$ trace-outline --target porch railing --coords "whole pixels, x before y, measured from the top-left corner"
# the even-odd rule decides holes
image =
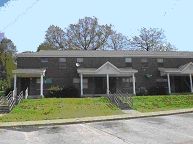
[[[24,92],[22,91],[18,94],[20,95],[15,96],[15,91],[10,91],[10,93],[5,97],[0,97],[0,102],[3,102],[1,103],[0,104],[0,113],[6,113],[11,111],[14,107],[14,106],[18,104],[23,100],[24,96]],[[25,97],[29,96],[28,95],[28,89],[26,89],[25,92]]]
[[[9,110],[10,112],[12,110],[16,102],[16,101],[14,97],[14,91],[11,91],[6,97]]]
[[[24,97],[23,91],[21,91],[19,95],[17,97],[16,104],[19,104],[22,100]]]
[[[117,106],[122,109],[128,109],[133,107],[133,104],[132,95],[127,92],[122,92],[121,90],[117,90],[116,93],[111,93],[111,91],[109,95],[107,95],[109,100]]]

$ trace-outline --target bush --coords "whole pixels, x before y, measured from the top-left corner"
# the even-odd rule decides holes
[[[148,89],[148,95],[166,95],[167,93],[167,91],[165,87],[161,86],[159,87],[152,87]]]
[[[80,97],[79,92],[79,91],[76,87],[72,86],[67,87],[63,88],[61,88],[58,86],[54,86],[48,89],[48,91],[49,91],[47,96],[45,97],[54,98],[52,97],[59,98],[75,98]]]
[[[56,97],[56,98],[60,96],[62,92],[62,88],[61,88],[58,86],[53,86],[49,88],[48,91],[48,95],[45,97]]]
[[[62,93],[62,97],[67,97],[71,98],[74,97],[75,98],[80,97],[79,91],[76,87],[72,86],[64,88],[63,87]]]
[[[144,87],[140,87],[137,91],[137,95],[139,96],[143,96],[148,95],[148,92],[146,88]]]
[[[0,80],[0,91],[5,91],[9,86],[8,87],[8,82],[5,80]]]

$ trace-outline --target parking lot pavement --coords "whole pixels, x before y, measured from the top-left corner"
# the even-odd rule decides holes
[[[137,119],[124,120],[104,122],[89,123],[85,124],[62,125],[58,126],[26,127],[20,127],[12,128],[0,129],[0,144],[54,144],[116,144],[193,144],[193,113],[188,113],[190,114],[185,114],[169,116],[165,116]]]

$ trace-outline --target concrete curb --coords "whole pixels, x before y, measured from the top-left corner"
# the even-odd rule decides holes
[[[0,123],[0,128],[16,127],[29,126],[44,126],[61,125],[75,124],[86,123],[97,122],[108,121],[123,120],[134,119],[151,117],[164,116],[171,115],[188,113],[192,113],[193,112],[193,108],[189,109],[185,109],[177,110],[165,111],[155,112],[141,113],[131,114],[114,115],[108,116],[90,117],[81,118],[67,119],[46,120],[38,121],[34,121],[16,122],[6,122]]]

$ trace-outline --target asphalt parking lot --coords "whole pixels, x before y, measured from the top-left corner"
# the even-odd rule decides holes
[[[126,120],[113,121],[105,122],[101,122],[82,124],[51,126],[29,127],[24,127],[10,128],[0,129],[0,144],[193,144],[193,112],[188,114],[184,114],[168,116],[164,116],[151,118],[147,118]]]

